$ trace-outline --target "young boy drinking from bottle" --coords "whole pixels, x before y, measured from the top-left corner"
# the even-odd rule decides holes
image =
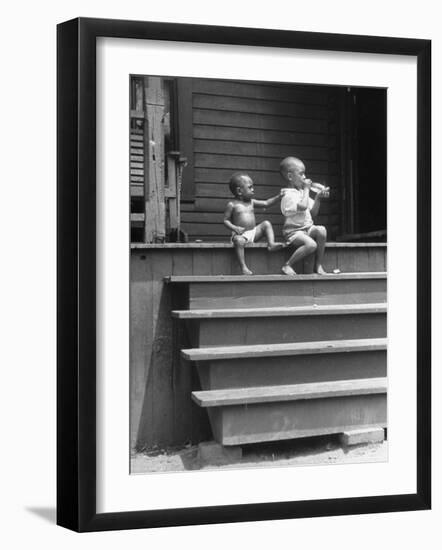
[[[326,274],[322,265],[323,261],[327,236],[327,231],[324,226],[314,225],[314,219],[318,213],[320,207],[321,199],[329,196],[329,188],[311,181],[305,174],[305,167],[302,161],[295,157],[287,157],[280,162],[280,173],[286,184],[286,188],[282,190],[283,197],[281,203],[281,211],[285,218],[283,229],[283,235],[287,246],[293,246],[295,250],[286,263],[282,268],[282,272],[287,275],[297,275],[293,268],[294,264],[310,255],[315,254],[314,271],[319,274]],[[310,191],[316,192],[315,199],[310,198]]]

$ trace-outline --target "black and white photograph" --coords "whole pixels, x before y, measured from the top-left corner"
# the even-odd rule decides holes
[[[387,89],[302,83],[176,77],[168,75],[130,74],[128,120],[130,127],[128,191],[130,198],[130,473],[188,472],[205,470],[330,465],[345,464],[388,462],[387,265]]]
[[[442,426],[442,369],[436,367],[442,356],[442,286],[434,282],[441,271],[442,191],[442,110],[442,38],[435,0],[396,4],[379,0],[357,5],[350,0],[258,3],[252,0],[140,2],[27,1],[5,5],[2,33],[2,260],[2,439],[2,548],[12,550],[44,545],[45,550],[141,548],[192,550],[201,545],[220,550],[248,547],[264,550],[283,544],[317,549],[433,548],[440,535],[442,516]]]

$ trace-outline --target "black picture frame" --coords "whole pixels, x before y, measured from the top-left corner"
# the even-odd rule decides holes
[[[430,509],[431,502],[431,242],[431,41],[417,39],[363,36],[150,22],[79,18],[58,25],[57,100],[58,257],[57,270],[58,285],[57,388],[57,524],[79,532],[293,518],[419,510]],[[417,198],[417,450],[416,493],[368,497],[234,505],[108,513],[96,513],[96,252],[96,41],[97,37],[108,37],[302,49],[415,56],[417,60],[417,183],[419,191]]]

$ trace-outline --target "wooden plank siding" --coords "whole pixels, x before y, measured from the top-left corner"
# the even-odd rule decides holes
[[[180,296],[173,295],[171,286],[163,282],[166,276],[238,274],[238,269],[232,247],[219,244],[210,245],[202,244],[137,245],[131,249],[130,278],[130,429],[132,449],[151,449],[156,446],[165,447],[210,439],[211,433],[206,412],[191,402],[191,392],[200,389],[200,383],[193,365],[180,360],[179,350],[190,347],[190,334],[172,316],[171,311],[185,307],[180,301]],[[381,244],[367,245],[328,244],[324,265],[330,270],[338,266],[344,271],[372,271],[377,272],[385,270],[386,246]],[[277,274],[290,251],[282,250],[269,254],[265,247],[256,245],[246,249],[247,260],[257,275]]]
[[[279,171],[279,163],[285,156],[296,156],[302,159],[306,166],[308,176],[312,179],[331,186],[331,197],[321,205],[321,211],[315,222],[327,226],[330,241],[342,231],[341,159],[339,154],[341,133],[339,92],[338,88],[272,83],[202,79],[193,79],[190,96],[192,107],[191,115],[192,149],[193,201],[182,203],[182,228],[189,236],[191,241],[198,239],[205,241],[226,241],[230,238],[222,222],[225,206],[231,196],[228,186],[228,182],[233,172],[241,170],[249,173],[255,184],[255,194],[257,198],[267,198],[278,193],[283,184]],[[258,213],[257,223],[268,218],[274,226],[276,235],[280,237],[283,221],[278,204],[264,212]]]

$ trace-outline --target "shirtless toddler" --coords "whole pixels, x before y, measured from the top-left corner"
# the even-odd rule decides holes
[[[246,266],[245,259],[244,248],[246,244],[255,242],[265,237],[268,243],[268,250],[273,251],[283,248],[284,244],[275,242],[274,233],[271,223],[266,220],[256,225],[254,207],[267,207],[276,203],[282,195],[281,193],[273,197],[266,200],[260,200],[254,199],[254,189],[252,179],[245,173],[235,173],[231,178],[229,184],[230,189],[235,198],[227,204],[224,219],[224,225],[232,231],[232,241],[234,245],[236,254],[243,275],[252,275],[252,271]]]

